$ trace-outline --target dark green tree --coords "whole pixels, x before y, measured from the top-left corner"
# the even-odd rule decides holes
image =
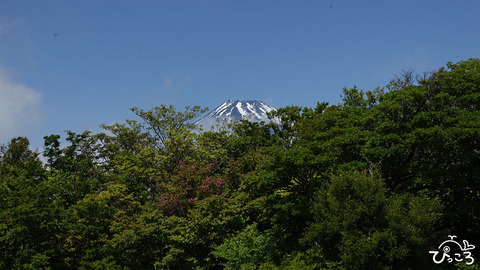
[[[400,269],[427,268],[432,262],[427,255],[430,243],[434,242],[436,233],[434,225],[440,215],[440,205],[437,200],[414,196],[409,194],[397,195],[389,195],[382,178],[375,171],[373,175],[368,175],[364,172],[348,171],[332,177],[330,183],[322,188],[318,194],[313,207],[314,222],[310,225],[302,242],[308,245],[326,258],[340,262],[347,269],[383,269],[387,268]]]
[[[38,157],[38,153],[29,150],[29,142],[27,138],[19,137],[11,140],[8,146],[0,146],[0,269],[48,269],[62,266],[60,258],[58,240],[55,236],[59,229],[63,212],[54,196],[54,191],[48,183],[47,178],[47,173]]]

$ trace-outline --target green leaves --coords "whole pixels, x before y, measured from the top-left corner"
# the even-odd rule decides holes
[[[86,196],[75,205],[70,213],[67,228],[67,235],[64,246],[64,252],[69,255],[65,259],[68,263],[70,267],[77,267],[85,262],[94,262],[114,254],[109,247],[111,245],[110,241],[114,238],[115,227],[119,224],[135,222],[136,217],[140,212],[140,204],[136,202],[125,186],[120,184],[112,184],[98,194],[90,194]]]
[[[255,269],[263,263],[272,262],[273,259],[270,254],[274,252],[275,243],[270,234],[258,232],[255,223],[254,225],[248,226],[241,232],[235,236],[227,240],[222,244],[216,247],[212,254],[217,257],[225,260],[226,262],[221,264],[227,269]]]
[[[194,130],[195,126],[192,120],[198,117],[209,109],[207,108],[202,108],[198,106],[191,107],[187,106],[185,108],[185,112],[177,112],[172,105],[168,106],[162,105],[160,106],[148,111],[141,110],[135,107],[131,109],[134,113],[143,119],[147,126],[145,127],[147,131],[151,131],[158,140],[160,147],[175,147],[175,142],[171,140],[176,136],[184,136],[188,135],[188,131]]]
[[[330,184],[321,189],[312,210],[315,220],[308,229],[303,242],[313,248],[318,247],[323,255],[327,258],[340,260],[349,269],[385,268],[389,265],[403,266],[401,268],[415,267],[416,263],[420,262],[425,263],[424,255],[427,251],[428,243],[434,240],[435,231],[430,227],[439,219],[440,205],[437,200],[413,196],[408,194],[398,195],[388,195],[383,179],[376,172],[370,176],[363,172],[347,171],[332,177]]]
[[[58,251],[54,232],[58,229],[57,224],[58,220],[62,218],[62,211],[54,197],[54,191],[48,184],[46,180],[47,173],[38,159],[37,154],[29,150],[29,141],[25,138],[16,138],[11,141],[8,147],[2,147],[0,154],[0,254],[0,267],[7,269],[33,268],[46,269],[53,265],[49,263],[49,258],[54,256]]]
[[[28,139],[19,137],[0,147],[0,268],[5,269],[247,269],[402,269],[427,268],[433,265],[427,253],[449,234],[461,235],[471,243],[480,242],[480,233],[477,225],[480,220],[480,110],[480,59],[452,63],[421,78],[406,70],[385,87],[367,91],[356,88],[343,88],[342,103],[330,106],[324,101],[313,108],[289,106],[270,113],[270,117],[281,120],[281,125],[241,121],[213,131],[200,132],[192,121],[207,110],[199,107],[186,107],[183,112],[164,105],[148,110],[131,108],[139,119],[102,127],[108,132],[99,134],[66,132],[65,145],[58,135],[45,136],[44,165],[36,153],[29,149]]]

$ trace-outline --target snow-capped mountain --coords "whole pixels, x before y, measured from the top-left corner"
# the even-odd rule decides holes
[[[248,120],[254,122],[259,122],[263,121],[267,123],[270,122],[266,113],[276,109],[272,107],[261,101],[251,100],[228,100],[218,107],[210,112],[205,116],[196,122],[195,125],[202,126],[203,130],[208,130],[217,124],[217,119],[219,119],[221,124],[224,121],[228,122],[232,121],[236,121],[242,119]],[[275,122],[279,121],[273,120]]]

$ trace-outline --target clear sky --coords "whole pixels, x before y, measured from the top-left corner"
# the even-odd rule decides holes
[[[480,0],[395,1],[321,0],[193,0],[119,1],[64,0],[52,1],[1,0],[0,9],[0,144],[15,136],[27,136],[34,146],[41,147],[45,135],[58,134],[65,138],[64,130],[100,132],[99,125],[137,118],[129,109],[134,106],[147,109],[163,104],[172,104],[181,110],[187,105],[202,105],[212,109],[229,99],[261,100],[276,108],[292,105],[314,107],[317,101],[327,101],[331,104],[340,103],[342,88],[355,86],[367,90],[384,85],[403,69],[414,69],[421,72],[439,68],[448,62],[480,57]]]

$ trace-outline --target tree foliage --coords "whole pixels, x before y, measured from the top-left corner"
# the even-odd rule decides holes
[[[45,136],[43,155],[31,150],[28,139],[20,137],[0,146],[0,269],[427,269],[436,267],[427,251],[435,249],[449,235],[457,235],[475,245],[480,244],[480,166],[480,59],[468,59],[417,76],[413,70],[403,71],[384,87],[368,90],[344,87],[341,103],[334,105],[319,101],[315,108],[288,106],[269,113],[271,118],[280,121],[280,125],[244,121],[208,131],[198,130],[193,121],[207,110],[197,106],[180,111],[173,107],[164,105],[148,110],[131,108],[137,119],[103,126],[105,132],[100,134],[67,132],[64,140],[58,135]],[[460,263],[450,267],[466,268]]]

